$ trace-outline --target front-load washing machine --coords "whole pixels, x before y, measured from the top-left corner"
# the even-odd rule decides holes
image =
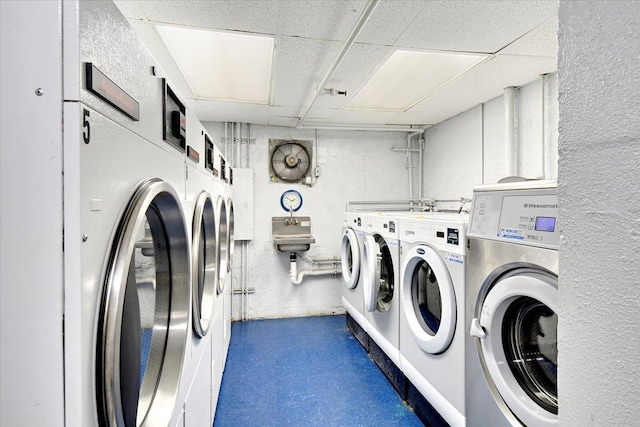
[[[557,371],[558,367],[557,334],[558,310],[558,249],[560,237],[556,181],[526,181],[518,183],[488,185],[475,188],[469,230],[467,315],[472,319],[470,326],[470,350],[468,370],[472,372],[481,369],[482,375],[469,376],[467,419],[478,425],[499,425],[504,424],[544,427],[558,425]],[[488,412],[496,414],[494,418],[487,419]]]
[[[365,328],[367,333],[379,348],[394,365],[389,365],[385,358],[378,357],[377,348],[371,345],[370,354],[382,369],[395,387],[404,395],[404,387],[403,378],[396,373],[400,366],[399,339],[399,325],[400,303],[398,295],[400,262],[400,252],[398,236],[397,217],[378,213],[363,214],[364,236],[363,253],[361,270],[364,289],[364,300]]]
[[[468,218],[466,214],[426,214],[416,216],[402,217],[398,219],[402,258],[399,293],[401,305],[400,326],[400,348],[401,369],[411,383],[450,426],[465,426],[465,396],[464,359],[466,335],[465,330],[466,229]]]

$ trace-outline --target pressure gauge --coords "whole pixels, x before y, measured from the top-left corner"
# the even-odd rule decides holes
[[[296,212],[301,208],[303,200],[302,195],[297,191],[292,189],[284,192],[281,197],[280,201],[283,209],[288,212]]]

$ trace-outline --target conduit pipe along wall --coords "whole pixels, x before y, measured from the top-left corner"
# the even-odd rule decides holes
[[[311,100],[301,115],[297,123],[296,127],[300,128],[307,116],[310,110],[316,102],[318,97],[323,91],[325,85],[330,78],[331,78],[353,44],[378,4],[379,0],[369,0],[357,22],[342,48],[335,60],[320,83],[314,90]]]
[[[516,157],[515,122],[515,105],[516,87],[508,87],[504,89],[505,126],[505,176],[507,177],[516,175],[518,171],[517,170],[515,161]]]

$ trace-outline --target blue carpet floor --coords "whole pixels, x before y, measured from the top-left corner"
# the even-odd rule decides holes
[[[387,380],[347,328],[344,315],[334,316],[236,322],[232,326],[232,336],[214,422],[215,427],[238,426],[422,426],[420,420],[400,398]]]

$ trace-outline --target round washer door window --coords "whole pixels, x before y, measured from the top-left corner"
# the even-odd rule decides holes
[[[420,348],[424,351],[431,354],[438,354],[443,352],[449,347],[454,335],[457,316],[456,309],[456,297],[452,281],[446,266],[437,251],[427,245],[418,245],[410,249],[405,256],[402,268],[401,295],[401,302],[412,336]]]
[[[143,182],[137,187],[116,229],[105,274],[98,329],[96,370],[97,384],[96,391],[101,424],[126,426],[161,425],[171,418],[179,388],[189,326],[190,282],[189,273],[190,263],[187,231],[179,198],[171,185],[158,179],[151,179]]]
[[[352,228],[346,228],[343,233],[341,248],[341,262],[343,279],[347,288],[353,289],[357,286],[360,273],[360,253],[357,236]]]
[[[558,424],[557,371],[557,321],[558,303],[557,278],[541,271],[525,270],[503,276],[488,292],[482,306],[479,322],[486,335],[480,340],[481,356],[488,372],[487,379],[494,384],[502,399],[517,418],[526,425],[552,426]]]
[[[202,191],[196,199],[193,218],[192,231],[192,298],[193,328],[197,337],[205,337],[214,316],[214,304],[216,296],[216,288],[218,280],[220,260],[220,254],[218,250],[218,236],[212,199],[208,192]]]

